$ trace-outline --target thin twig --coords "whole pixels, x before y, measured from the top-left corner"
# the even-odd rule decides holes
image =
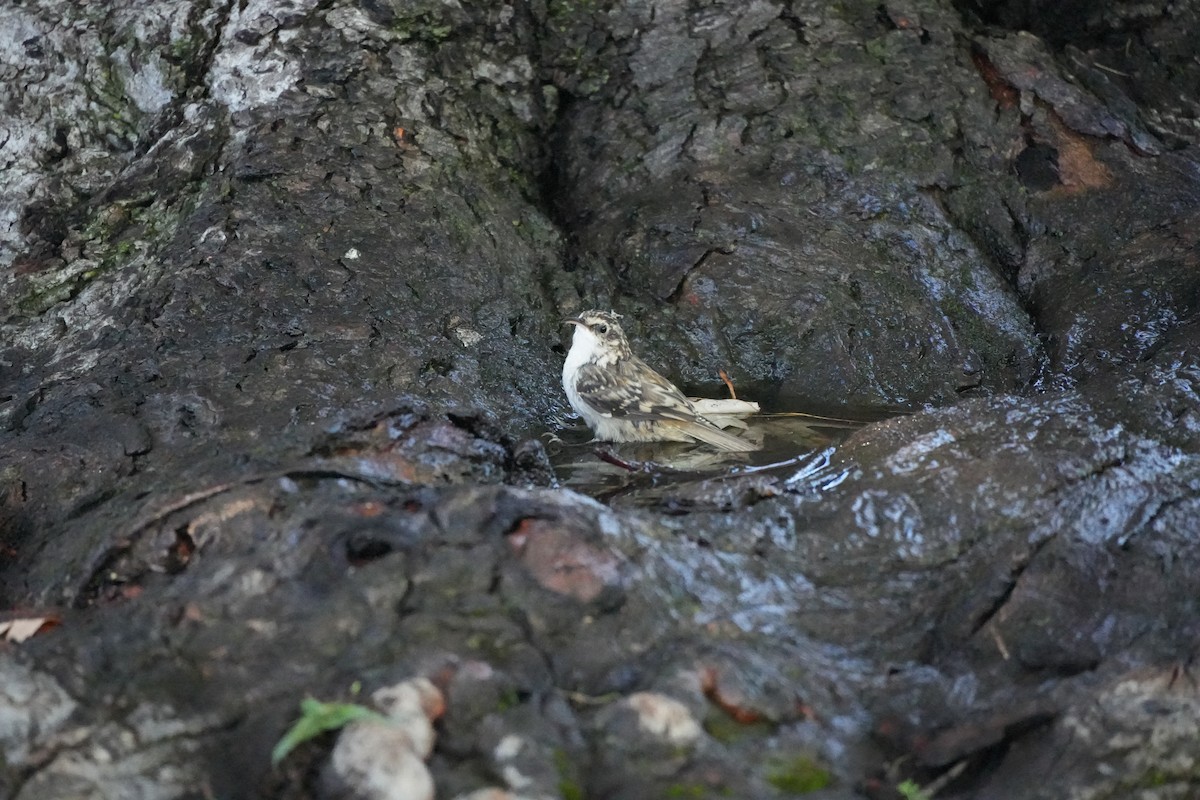
[[[838,425],[850,427],[865,427],[870,421],[834,417],[798,412],[771,412],[755,414],[756,419],[783,418],[793,418],[813,420],[828,425]]]
[[[933,798],[952,781],[960,775],[965,770],[968,765],[968,759],[962,759],[944,773],[923,787],[923,790],[929,798]]]
[[[719,376],[725,384],[730,395],[730,399],[737,399],[735,388],[730,378],[724,369],[719,369]]]
[[[1003,659],[1007,661],[1011,659],[1010,651],[1008,649],[1003,639],[995,625],[989,625],[988,628]]]
[[[595,448],[593,452],[600,460],[613,465],[630,472],[646,472],[653,468],[653,462],[641,462],[626,460],[619,457],[613,452],[606,448]]]
[[[1101,70],[1108,72],[1115,75],[1127,78],[1131,77],[1129,73],[1123,72],[1113,68],[1104,65],[1094,61],[1094,66]]]
[[[188,494],[160,508],[148,517],[141,520],[133,526],[128,535],[136,534],[176,512],[229,490],[235,487],[254,481],[261,480],[261,476],[255,476],[249,481],[245,480],[219,484]]]
[[[612,692],[602,695],[596,696],[588,695],[578,691],[564,690],[565,696],[574,704],[580,706],[599,706],[609,704],[619,696],[617,692]]]

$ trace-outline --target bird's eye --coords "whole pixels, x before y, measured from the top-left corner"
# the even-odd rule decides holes
[[[607,334],[608,330],[608,326],[604,323],[601,323],[595,326],[596,332],[602,335]]]

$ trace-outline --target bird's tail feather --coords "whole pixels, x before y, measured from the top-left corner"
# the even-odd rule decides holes
[[[714,426],[704,424],[700,422],[681,421],[677,423],[680,430],[690,436],[723,451],[732,452],[747,452],[758,450],[759,446],[751,442],[721,430]]]

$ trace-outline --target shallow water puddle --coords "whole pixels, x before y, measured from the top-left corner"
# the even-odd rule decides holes
[[[837,445],[861,427],[890,415],[872,409],[837,417],[792,413],[763,413],[746,418],[747,430],[738,434],[762,446],[752,453],[724,453],[702,444],[664,443],[611,444],[591,441],[591,432],[582,426],[558,432],[559,439],[546,446],[562,485],[617,507],[640,507],[680,513],[700,508],[723,509],[753,502],[755,492],[783,479],[788,489],[830,488],[845,477],[845,470],[836,466],[832,457]]]

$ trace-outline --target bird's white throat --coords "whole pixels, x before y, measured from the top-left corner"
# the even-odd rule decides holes
[[[573,376],[584,365],[594,360],[601,343],[593,332],[583,325],[576,325],[572,340],[572,344],[565,361],[563,371],[564,381]]]
[[[563,388],[573,409],[582,416],[589,426],[594,428],[600,418],[582,399],[576,387],[579,370],[585,365],[595,360],[595,356],[600,346],[599,339],[588,329],[581,325],[576,325],[571,347],[564,362],[562,376]]]

